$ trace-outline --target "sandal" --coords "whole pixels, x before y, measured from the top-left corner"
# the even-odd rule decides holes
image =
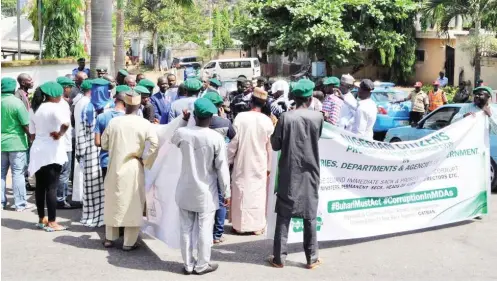
[[[317,259],[314,263],[311,264],[307,264],[306,267],[308,269],[314,269],[320,266],[322,262],[321,259]]]
[[[273,257],[272,255],[268,257],[268,261],[271,266],[277,268],[283,268],[284,266],[283,264],[279,264],[274,262],[274,255]]]
[[[49,226],[51,225],[47,224],[44,229],[47,232],[51,232],[64,231],[68,229],[69,228],[58,224],[53,225],[55,226]]]
[[[35,226],[39,229],[45,229],[46,225],[47,227],[48,222],[48,218],[46,217],[44,217],[41,221],[41,222],[36,223]]]
[[[122,250],[127,252],[132,251],[138,248],[139,247],[139,243],[137,242],[132,246],[124,246],[123,245]]]
[[[107,239],[103,242],[103,246],[106,248],[110,248],[114,247],[114,242],[110,240],[107,240]]]
[[[213,242],[214,244],[218,244],[222,243],[226,241],[226,238],[223,236],[217,239],[214,239]]]
[[[263,230],[255,231],[254,230],[253,235],[260,236],[258,235],[263,235],[265,233],[265,229],[261,229]]]

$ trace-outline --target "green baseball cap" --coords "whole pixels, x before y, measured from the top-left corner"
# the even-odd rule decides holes
[[[296,83],[292,89],[292,94],[297,97],[302,97],[306,98],[312,96],[315,85],[315,83],[308,79],[301,79]]]
[[[333,77],[328,77],[324,79],[323,84],[323,85],[327,86],[325,85],[332,85],[337,87],[340,86],[340,81],[337,77],[331,76]]]
[[[63,92],[64,91],[62,86],[58,83],[56,82],[50,81],[45,83],[40,86],[41,91],[48,96],[56,98],[62,96]]]
[[[8,77],[6,77],[1,79],[1,92],[2,94],[7,93],[14,93],[17,85],[17,83],[15,79]]]
[[[202,86],[202,82],[199,79],[195,78],[188,78],[184,83],[185,89],[188,91],[198,91],[200,90]]]
[[[222,97],[216,92],[212,91],[207,91],[207,92],[204,96],[203,94],[203,98],[205,98],[209,100],[215,105],[217,106],[222,104],[224,102]]]
[[[218,112],[217,108],[209,99],[205,98],[198,98],[194,103],[194,112],[195,116],[202,118],[209,117],[215,114]]]
[[[75,86],[75,82],[71,79],[67,77],[63,76],[56,78],[56,82],[62,86],[63,87],[71,87]]]

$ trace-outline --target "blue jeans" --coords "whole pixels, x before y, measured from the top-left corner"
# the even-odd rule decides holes
[[[218,187],[219,201],[219,208],[220,209],[216,210],[215,216],[214,227],[213,236],[214,240],[220,239],[222,236],[224,232],[224,226],[226,214],[226,208],[224,205],[224,199]]]
[[[21,151],[17,152],[1,152],[1,203],[4,208],[7,204],[6,189],[6,178],[9,167],[11,168],[12,178],[12,185],[14,200],[14,204],[16,209],[20,209],[25,208],[27,203],[26,198],[26,190],[24,173],[26,168],[27,156],[26,151]]]
[[[57,187],[57,202],[63,202],[65,201],[67,196],[68,196],[69,183],[69,178],[71,173],[72,165],[72,153],[70,150],[67,154],[68,160],[62,167],[61,173],[59,179],[59,183]]]

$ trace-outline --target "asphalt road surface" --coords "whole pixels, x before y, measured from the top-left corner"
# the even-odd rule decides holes
[[[436,228],[364,239],[324,242],[320,243],[320,255],[324,262],[322,266],[313,270],[304,269],[305,258],[300,244],[292,244],[286,268],[280,269],[269,267],[265,262],[272,249],[272,241],[263,237],[227,235],[226,243],[213,247],[212,260],[221,264],[218,271],[202,276],[182,276],[181,251],[168,248],[161,242],[148,237],[143,238],[142,247],[133,252],[126,253],[118,249],[106,249],[102,247],[103,228],[92,229],[79,225],[80,210],[58,210],[59,221],[71,228],[66,232],[49,233],[33,228],[37,218],[35,210],[20,213],[10,210],[2,210],[1,249],[1,277],[3,281],[19,280],[120,280],[216,280],[352,280],[356,281],[379,280],[397,281],[402,280],[454,280],[469,281],[497,280],[497,211],[491,208],[491,214],[480,220],[473,220]],[[497,204],[497,194],[491,197],[491,207]]]

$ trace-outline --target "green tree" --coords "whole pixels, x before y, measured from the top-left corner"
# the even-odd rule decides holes
[[[269,52],[283,53],[291,58],[295,57],[298,51],[306,51],[313,57],[326,60],[330,65],[339,66],[346,64],[355,59],[360,46],[373,50],[377,56],[381,65],[395,68],[400,74],[391,73],[392,79],[405,80],[412,72],[415,45],[414,32],[412,28],[417,6],[415,0],[398,0],[394,1],[386,0],[305,0],[301,1],[287,0],[274,1],[260,0],[255,0],[247,3],[243,10],[248,11],[248,17],[240,21],[236,29],[236,36],[247,46],[256,46],[262,49],[266,49],[270,42]]]
[[[215,49],[224,50],[233,46],[233,44],[230,32],[232,24],[231,23],[232,21],[230,17],[228,7],[222,8],[216,8],[213,13],[213,36],[212,40],[211,47]]]
[[[84,48],[80,41],[80,30],[83,26],[84,21],[81,13],[83,10],[83,4],[81,0],[43,0],[42,23],[44,27],[44,45],[43,57],[48,58],[80,57],[84,55]],[[28,17],[35,29],[35,39],[39,40],[38,35],[38,8],[35,2],[29,11]]]
[[[7,17],[15,16],[16,15],[17,1],[18,0],[1,0],[1,14]]]
[[[468,22],[474,29],[474,39],[470,40],[473,42],[473,62],[475,69],[474,79],[475,85],[481,74],[481,60],[482,52],[486,51],[484,47],[485,40],[482,40],[481,29],[486,28],[491,29],[496,27],[484,24],[491,24],[496,19],[497,7],[497,0],[426,0],[423,10],[423,14],[426,20],[429,20],[436,25],[440,32],[445,34],[449,31],[451,22],[459,17]]]
[[[176,19],[180,16],[181,7],[190,7],[194,5],[193,0],[133,0],[136,7],[128,10],[130,16],[129,20],[129,24],[134,26],[139,30],[144,31],[148,31],[152,33],[153,51],[154,70],[159,70],[158,47],[159,33],[166,31],[173,28]]]

